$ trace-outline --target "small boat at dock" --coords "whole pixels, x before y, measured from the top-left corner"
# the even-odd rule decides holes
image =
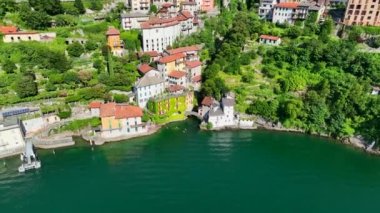
[[[19,172],[22,173],[32,169],[37,169],[41,168],[41,163],[36,155],[34,151],[32,142],[29,140],[27,140],[26,143],[25,148],[25,152],[20,155],[20,158],[22,162],[21,166],[18,169]]]

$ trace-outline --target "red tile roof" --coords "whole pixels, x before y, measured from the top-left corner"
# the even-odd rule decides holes
[[[109,28],[106,34],[107,36],[112,35],[120,35],[120,34],[119,30],[116,29],[112,27],[110,28]]]
[[[109,103],[103,104],[101,104],[100,109],[100,117],[115,117],[115,119],[131,118],[136,117],[142,117],[143,113],[142,109],[136,106],[129,105],[125,104],[117,104],[113,102]]]
[[[162,18],[154,17],[156,18],[152,18],[147,21],[140,24],[141,28],[144,29],[157,28],[162,27],[166,27],[173,26],[179,24],[177,17],[167,18]]]
[[[193,51],[197,51],[201,50],[200,46],[198,45],[192,45],[194,46],[190,46],[182,47],[174,49],[166,50],[166,52],[167,52],[171,55],[179,53],[181,53]]]
[[[111,117],[115,115],[115,109],[116,103],[112,102],[111,103],[101,104],[100,109],[100,117]]]
[[[202,78],[202,76],[200,75],[193,77],[192,80],[194,82],[201,82]]]
[[[186,67],[191,68],[193,68],[201,66],[203,64],[201,62],[197,60],[198,61],[189,61],[185,62],[186,66]]]
[[[297,2],[281,2],[283,3],[276,4],[275,7],[283,8],[292,9],[296,9],[298,7],[299,3]]]
[[[185,10],[184,10],[180,12],[185,18],[190,19],[188,18],[193,18],[193,16],[189,11]]]
[[[185,58],[185,54],[181,53],[176,53],[178,54],[174,54],[167,56],[163,56],[165,57],[160,58],[158,62],[162,64],[164,64],[175,61],[182,58]]]
[[[159,56],[159,53],[156,51],[148,51],[144,52],[140,52],[139,54],[139,58],[140,57],[144,55],[149,55],[151,57],[155,57]]]
[[[102,103],[98,101],[93,101],[89,104],[89,108],[100,108],[100,107]]]
[[[201,103],[201,105],[210,106],[213,104],[213,98],[211,96],[208,96],[204,97],[204,98]]]
[[[154,69],[154,68],[150,66],[147,64],[141,64],[138,68],[139,71],[144,74]]]
[[[0,33],[4,34],[13,33],[17,32],[18,30],[18,28],[14,26],[0,26]]]
[[[187,73],[182,71],[173,71],[167,76],[178,79],[183,77],[186,76]]]
[[[132,118],[137,117],[141,117],[143,116],[143,112],[141,108],[136,106],[128,105],[116,105],[115,110],[115,119]]]
[[[28,31],[16,31],[18,32],[13,32],[5,33],[5,35],[21,35],[34,34],[38,34],[38,32]]]
[[[163,7],[167,8],[173,6],[173,4],[171,3],[166,3],[162,4],[162,8]]]
[[[275,41],[279,39],[280,39],[280,37],[267,35],[261,35],[260,38],[262,39],[271,40],[275,40]]]
[[[168,89],[169,92],[176,92],[181,91],[185,89],[186,88],[180,85],[170,85]]]

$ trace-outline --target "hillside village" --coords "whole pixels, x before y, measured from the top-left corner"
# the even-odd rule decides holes
[[[317,90],[322,77],[304,70],[289,71],[292,63],[302,64],[305,60],[283,56],[288,47],[300,52],[292,42],[308,42],[312,40],[337,41],[341,39],[350,39],[360,44],[363,52],[376,43],[378,36],[373,36],[367,28],[343,28],[352,25],[379,25],[379,18],[365,17],[359,22],[351,17],[355,9],[349,1],[342,20],[333,23],[328,11],[339,4],[325,1],[279,1],[263,0],[248,10],[244,2],[238,1],[191,0],[187,1],[108,1],[102,9],[95,1],[62,1],[62,6],[53,11],[40,9],[41,5],[29,5],[27,1],[15,4],[28,14],[47,20],[32,24],[14,9],[4,14],[0,27],[2,38],[0,45],[1,78],[0,87],[0,158],[22,152],[26,140],[31,140],[36,147],[51,148],[71,145],[75,143],[72,136],[80,136],[94,144],[99,144],[152,134],[164,124],[185,119],[191,115],[200,119],[200,129],[221,130],[227,128],[255,129],[259,126],[270,129],[300,131],[316,134],[327,134],[329,130],[303,124],[312,119],[295,109],[319,103],[310,99],[318,97],[301,96],[311,90]],[[356,85],[371,104],[377,101],[379,82],[374,73],[367,81],[372,90]],[[340,126],[349,132],[344,137],[355,135],[349,131],[356,128],[348,114],[346,119],[342,119]],[[320,69],[326,71],[333,62],[323,64],[303,65],[310,70]],[[365,117],[373,123],[377,117],[371,114]],[[376,58],[369,62],[377,68]],[[335,30],[341,31],[342,38],[338,37]],[[308,56],[318,55],[314,52],[303,55]],[[313,108],[309,114],[316,112]]]

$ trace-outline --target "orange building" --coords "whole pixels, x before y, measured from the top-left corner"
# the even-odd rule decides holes
[[[380,10],[380,3],[376,0],[349,0],[347,4],[346,10],[344,18],[344,24],[349,25],[365,25],[380,26],[380,18],[379,14]]]
[[[124,55],[124,46],[122,41],[120,38],[120,32],[116,29],[112,27],[107,31],[106,36],[107,34],[107,43],[110,48],[111,52],[116,56],[120,56]]]

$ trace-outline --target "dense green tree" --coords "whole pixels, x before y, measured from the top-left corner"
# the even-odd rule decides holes
[[[12,63],[12,61],[8,59],[6,60],[2,63],[2,68],[5,72],[9,74],[10,73],[14,73],[16,71],[17,67],[13,61]]]
[[[94,41],[93,40],[89,40],[85,43],[85,47],[86,51],[90,51],[88,52],[96,50],[98,48],[98,44]]]
[[[31,11],[21,16],[21,19],[25,22],[28,27],[37,30],[43,30],[49,27],[50,25],[50,20],[51,20],[49,16],[46,12],[35,11]]]
[[[7,12],[11,12],[15,11],[16,7],[16,3],[15,0],[0,0],[0,18],[2,18]]]
[[[14,88],[17,94],[20,98],[24,98],[37,95],[38,93],[38,89],[37,84],[35,81],[34,77],[30,75],[22,75],[17,79],[15,83]]]
[[[68,45],[67,50],[68,54],[72,57],[79,57],[83,54],[85,50],[83,46],[78,42],[73,42],[72,44]]]
[[[76,9],[77,7],[77,9],[80,14],[84,14],[86,11],[84,6],[82,0],[75,0],[74,5]]]

